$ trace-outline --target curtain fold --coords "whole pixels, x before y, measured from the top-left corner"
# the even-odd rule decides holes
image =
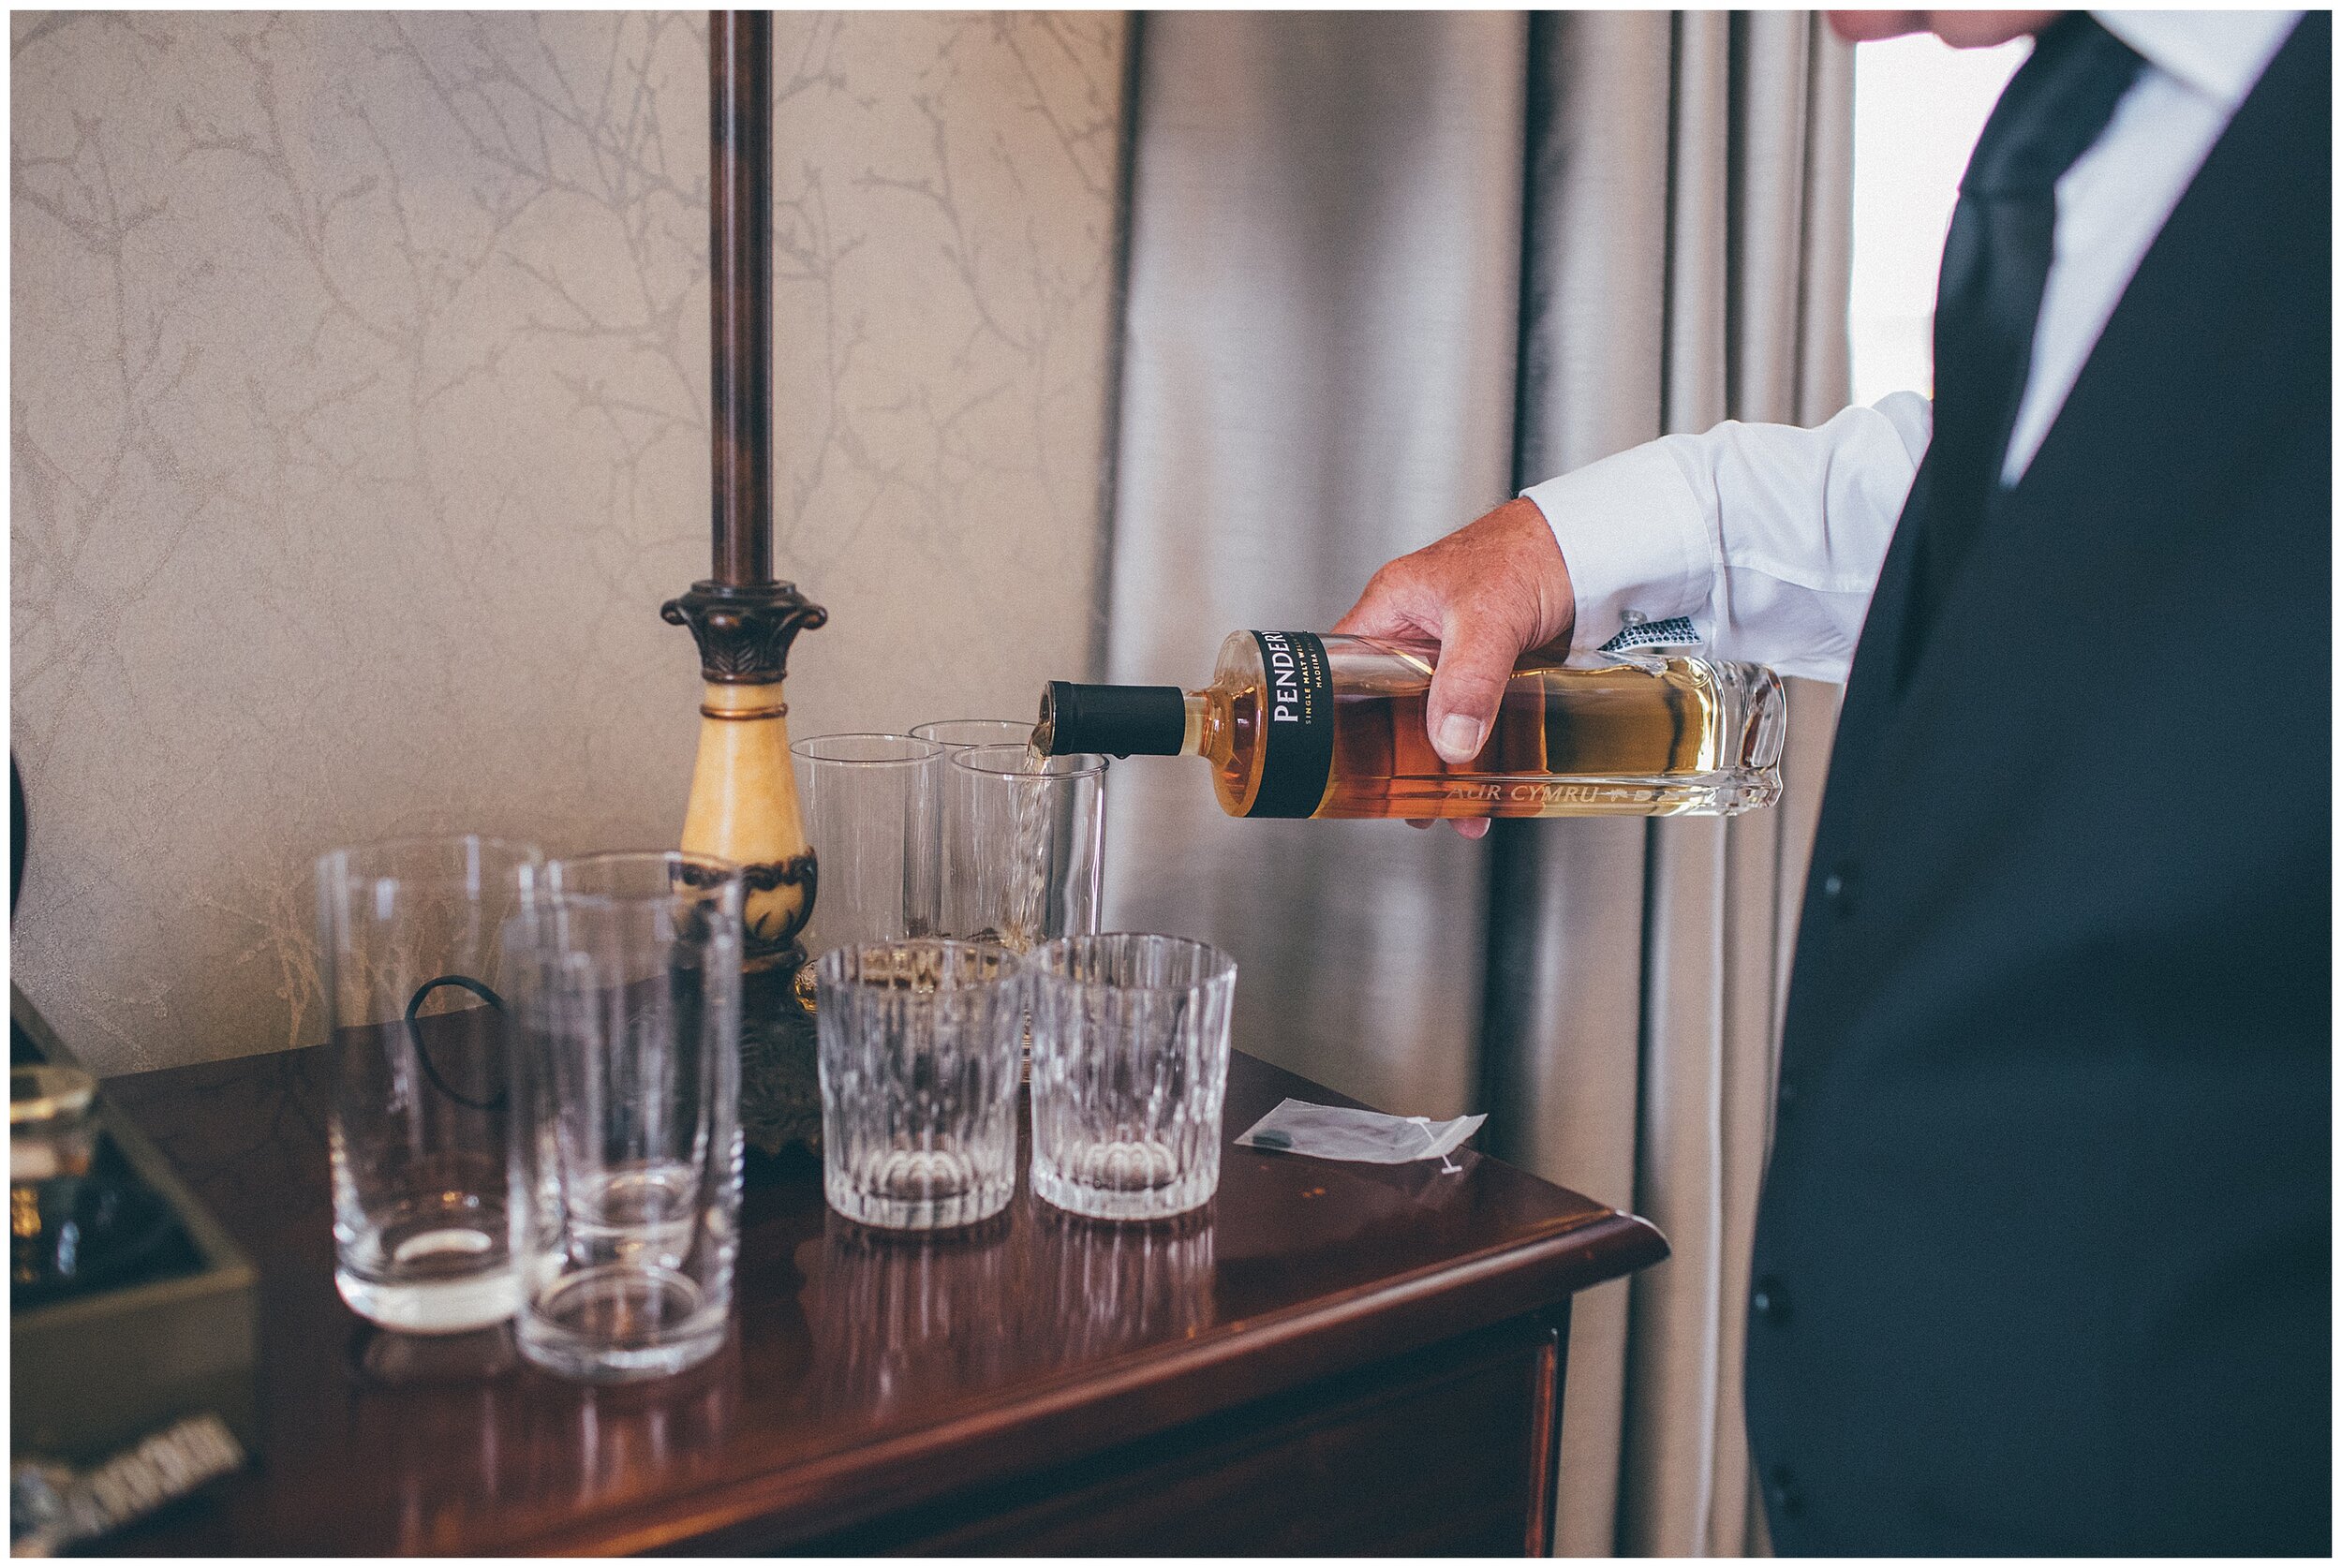
[[[1849,53],[1812,13],[1149,14],[1139,33],[1126,328],[1105,663],[1110,680],[1196,682],[1226,629],[1328,625],[1384,560],[1431,540],[1526,484],[1663,434],[1734,418],[1813,422],[1843,405],[1852,133]],[[1196,932],[1239,956],[1238,1028],[1252,1049],[1387,1109],[1436,1116],[1488,1109],[1490,1151],[1654,1219],[1675,1244],[1668,1264],[1578,1299],[1565,1386],[1556,1551],[1731,1555],[1762,1546],[1742,1424],[1740,1380],[1748,1250],[1770,1122],[1781,988],[1833,713],[1834,691],[1793,682],[1786,802],[1735,821],[1505,822],[1481,844],[1376,823],[1233,822],[1220,817],[1200,769],[1164,762],[1118,767],[1108,848],[1110,924]]]
[[[1201,685],[1225,632],[1251,628],[1310,629],[1331,624],[1382,561],[1427,543],[1510,493],[1519,272],[1523,16],[1500,14],[1279,15],[1150,13],[1141,25],[1120,434],[1107,614],[1107,680]],[[1193,932],[1239,955],[1238,1030],[1276,1061],[1371,1102],[1445,1117],[1472,1101],[1481,995],[1487,854],[1482,845],[1372,823],[1229,821],[1221,815],[1201,764],[1142,761],[1115,767],[1107,846],[1109,925]]]
[[[1793,697],[1787,798],[1773,812],[1632,825],[1605,881],[1608,910],[1636,909],[1643,941],[1631,1026],[1612,1000],[1590,1016],[1581,985],[1554,985],[1540,972],[1490,975],[1490,1061],[1546,1063],[1537,1094],[1494,1102],[1505,1152],[1564,1183],[1630,1200],[1671,1237],[1670,1262],[1586,1301],[1574,1328],[1564,1429],[1559,1551],[1732,1556],[1760,1544],[1740,1399],[1749,1249],[1770,1130],[1780,999],[1801,880],[1833,712],[1829,692],[1814,688]],[[1703,430],[1727,418],[1812,423],[1843,407],[1846,383],[1845,309],[1850,225],[1851,54],[1814,14],[1697,12],[1541,16],[1531,43],[1532,164],[1560,177],[1531,184],[1520,479],[1526,483],[1666,433]],[[1583,925],[1552,922],[1553,898],[1507,900],[1526,876],[1499,873],[1489,921],[1513,946],[1552,948],[1582,939]],[[1584,879],[1582,823],[1508,824],[1499,857],[1540,862],[1534,878]],[[1664,194],[1665,235],[1605,231],[1615,181],[1638,175]],[[1612,98],[1623,93],[1668,106],[1664,146],[1622,146]],[[1588,388],[1638,377],[1656,369],[1656,396],[1587,419]],[[1534,302],[1569,293],[1593,271],[1608,289],[1540,319]],[[1638,243],[1641,257],[1591,265],[1577,252]],[[1602,1134],[1579,1131],[1587,1105],[1601,1106]],[[1641,874],[1637,903],[1623,905],[1632,866]]]

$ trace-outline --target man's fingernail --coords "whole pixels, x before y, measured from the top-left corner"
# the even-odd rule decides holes
[[[1448,762],[1457,762],[1468,761],[1476,755],[1481,747],[1484,728],[1478,721],[1460,714],[1451,714],[1442,723],[1436,738],[1437,748]]]

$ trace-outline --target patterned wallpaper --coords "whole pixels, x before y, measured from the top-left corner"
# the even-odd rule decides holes
[[[33,809],[32,856],[11,943],[14,977],[100,1072],[117,1072],[304,1043],[320,1037],[309,863],[324,847],[397,833],[476,827],[565,850],[671,843],[678,832],[695,736],[696,667],[688,634],[659,622],[658,605],[706,570],[705,47],[702,14],[144,13],[16,14],[13,20],[11,732]],[[833,614],[792,660],[793,732],[906,726],[926,717],[1030,712],[1041,681],[1091,666],[1108,387],[1124,22],[1117,14],[780,13],[776,22],[777,525],[779,565]]]

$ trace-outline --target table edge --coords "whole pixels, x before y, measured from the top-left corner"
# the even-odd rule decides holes
[[[472,1549],[497,1554],[611,1555],[690,1547],[763,1524],[776,1544],[806,1543],[905,1507],[1026,1473],[1153,1435],[1464,1333],[1557,1306],[1575,1293],[1666,1259],[1669,1243],[1650,1221],[1617,1208],[1598,1207],[1552,1220],[1541,1231],[1262,1316],[1231,1320],[1204,1339],[1160,1343],[1131,1352],[1107,1368],[971,1398],[938,1421],[869,1435],[817,1456],[793,1457],[677,1491],[612,1503],[583,1516],[478,1541]],[[283,1070],[324,1048],[312,1046],[121,1074],[106,1083],[128,1117],[156,1077],[188,1068]],[[906,1487],[914,1471],[943,1477]]]
[[[1080,1427],[1111,1427],[1123,1442],[1153,1435],[1186,1422],[1537,1309],[1664,1259],[1670,1248],[1657,1228],[1637,1216],[1611,1208],[1536,1237],[1365,1286],[1269,1317],[1234,1321],[1209,1339],[1172,1342],[1134,1354],[1102,1375],[1070,1376],[971,1404],[931,1425],[879,1435],[814,1458],[726,1480],[509,1542],[499,1551],[624,1556],[679,1547],[731,1529],[798,1516],[779,1528],[791,1542],[803,1542],[905,1506],[1094,1452],[1100,1444],[1078,1442]],[[1316,1341],[1319,1354],[1247,1382],[1235,1398],[1215,1398],[1215,1383],[1300,1341]],[[1347,1355],[1322,1354],[1365,1322],[1422,1318],[1416,1331]],[[935,1487],[903,1488],[907,1467],[981,1452],[983,1457]],[[1067,1429],[1060,1454],[1031,1456],[1032,1441],[1015,1447],[998,1442],[1001,1427],[1029,1439],[1055,1423]],[[889,1484],[843,1497],[840,1484],[857,1475],[883,1476]],[[1141,1420],[1112,1422],[1115,1408],[1144,1399],[1149,1407]]]

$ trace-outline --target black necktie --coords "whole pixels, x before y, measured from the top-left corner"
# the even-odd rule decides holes
[[[2139,56],[2085,14],[2074,11],[2047,28],[1995,105],[1964,172],[1944,254],[1934,323],[1934,432],[1925,466],[1922,528],[1917,538],[1905,652],[1923,631],[1996,496],[2010,430],[2029,370],[2033,337],[2053,250],[2055,183],[2101,134],[2142,64]]]

